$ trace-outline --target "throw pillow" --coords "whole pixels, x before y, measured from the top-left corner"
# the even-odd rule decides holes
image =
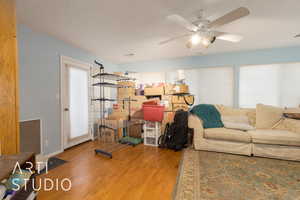
[[[248,117],[250,124],[250,125],[255,127],[256,115],[256,109],[238,108],[234,108],[227,106],[222,105],[218,104],[220,105],[215,105],[215,106],[218,110],[222,116],[231,116],[242,115],[246,115]]]
[[[259,129],[272,129],[282,118],[284,109],[277,107],[266,105],[261,104],[257,104],[256,109],[256,128]]]

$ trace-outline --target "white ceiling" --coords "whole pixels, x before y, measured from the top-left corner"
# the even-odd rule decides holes
[[[211,20],[221,16],[225,13],[241,6],[249,7],[251,15],[227,25],[217,30],[240,34],[244,36],[244,40],[239,43],[231,43],[219,40],[208,49],[204,50],[204,54],[223,52],[289,46],[300,45],[300,38],[296,39],[292,37],[300,32],[300,0],[17,0],[17,7],[18,20],[36,30],[47,33],[72,44],[87,50],[102,58],[115,63],[122,63],[165,58],[199,55],[199,50],[190,50],[186,48],[184,39],[173,42],[163,46],[157,45],[161,41],[187,32],[184,29],[166,20],[167,15],[179,14],[191,20],[195,18],[198,10],[204,9],[207,17]],[[133,57],[123,56],[129,53],[136,53]]]

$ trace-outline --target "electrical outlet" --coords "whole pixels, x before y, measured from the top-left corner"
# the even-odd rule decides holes
[[[45,146],[48,147],[49,143],[48,144],[48,139],[46,139],[45,142]]]

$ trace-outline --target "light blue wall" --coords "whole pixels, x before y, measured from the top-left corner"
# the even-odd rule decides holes
[[[121,69],[124,71],[128,70],[141,72],[142,71],[165,71],[175,69],[188,68],[220,66],[232,66],[249,65],[270,64],[279,63],[296,62],[300,62],[300,46],[294,46],[296,47],[291,47],[267,49],[251,51],[233,52],[227,53],[213,54],[200,56],[182,57],[184,58],[165,59],[142,62],[138,62],[123,64],[120,65]]]
[[[48,35],[36,32],[24,25],[18,25],[19,64],[20,90],[20,120],[37,119],[42,119],[42,126],[43,142],[44,146],[43,153],[48,154],[61,150],[60,119],[60,102],[59,98],[60,88],[60,55],[68,56],[85,62],[92,63],[96,59],[102,61],[99,58],[85,51],[65,43]],[[113,71],[117,71],[117,66],[109,63],[104,62],[105,70]],[[48,142],[48,146],[46,146],[46,139]]]

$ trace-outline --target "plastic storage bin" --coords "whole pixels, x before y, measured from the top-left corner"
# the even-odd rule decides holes
[[[144,128],[144,145],[153,146],[158,146],[158,139],[161,134],[161,123],[159,122],[151,122],[147,121],[144,125],[143,130]]]

